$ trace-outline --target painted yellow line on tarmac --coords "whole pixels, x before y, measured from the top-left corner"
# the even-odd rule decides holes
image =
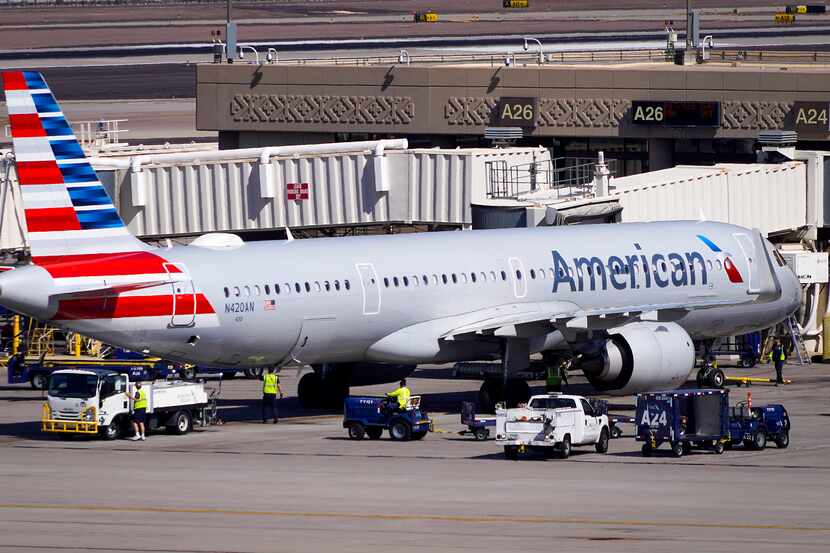
[[[400,521],[424,521],[453,522],[473,524],[490,523],[509,523],[559,525],[563,524],[601,526],[668,527],[739,530],[747,529],[823,533],[830,533],[830,527],[821,527],[779,524],[719,523],[642,520],[623,519],[619,520],[602,519],[563,518],[507,515],[502,516],[494,515],[475,516],[467,515],[360,513],[316,511],[272,511],[225,509],[202,507],[168,507],[156,506],[134,507],[85,504],[4,503],[0,503],[0,510],[53,510],[122,513],[175,514],[200,514],[250,517],[254,516],[288,518],[331,518]]]

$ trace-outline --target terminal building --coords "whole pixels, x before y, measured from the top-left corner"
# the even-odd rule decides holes
[[[400,59],[337,60],[268,64],[203,64],[197,71],[197,129],[217,131],[222,149],[383,138],[407,138],[412,146],[451,148],[492,144],[486,137],[496,129],[509,132],[517,145],[545,146],[555,158],[595,158],[599,151],[618,162],[617,177],[688,164],[739,163],[755,162],[755,139],[764,131],[797,131],[798,149],[830,150],[830,62],[798,53],[716,52],[707,64],[677,65],[664,60],[621,63],[604,62],[575,64],[552,63],[536,54],[456,57],[450,62],[421,62],[402,54]]]

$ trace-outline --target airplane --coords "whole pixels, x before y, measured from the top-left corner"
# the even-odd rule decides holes
[[[32,262],[0,275],[0,305],[110,344],[181,362],[228,368],[310,365],[314,369],[299,381],[299,396],[304,405],[338,404],[351,386],[397,381],[421,364],[498,360],[505,378],[485,380],[480,393],[519,402],[530,393],[526,383],[514,377],[529,366],[532,354],[577,354],[587,380],[598,390],[622,394],[682,386],[695,366],[695,342],[765,329],[789,317],[800,304],[800,285],[776,248],[757,231],[718,222],[680,221],[245,242],[230,233],[207,233],[185,246],[151,247],[131,235],[81,148],[42,75],[28,71],[6,71],[3,79]]]

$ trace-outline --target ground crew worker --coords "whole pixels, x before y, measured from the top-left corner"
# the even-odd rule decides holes
[[[274,424],[278,423],[279,418],[276,400],[277,392],[282,400],[283,394],[279,382],[279,377],[275,373],[274,368],[267,368],[263,375],[262,419],[263,424],[267,422],[266,411],[270,410],[272,415]]]
[[[784,383],[783,374],[783,369],[786,358],[786,354],[782,345],[779,340],[776,340],[773,345],[772,352],[772,360],[773,360],[776,373],[776,381],[775,385],[782,384]]]
[[[571,361],[567,360],[561,360],[547,366],[546,375],[546,384],[545,389],[546,393],[553,393],[562,392],[564,388],[568,385],[567,374],[567,368]]]
[[[135,395],[130,395],[128,391],[124,393],[133,402],[132,424],[134,431],[134,435],[131,439],[132,441],[145,440],[145,429],[146,411],[148,403],[146,390],[143,391],[141,381],[135,383]]]
[[[394,391],[387,393],[388,399],[397,399],[397,410],[401,411],[405,411],[407,408],[411,394],[404,378],[399,382],[399,387]]]

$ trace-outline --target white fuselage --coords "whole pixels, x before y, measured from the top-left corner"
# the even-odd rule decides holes
[[[159,250],[158,254],[186,269],[193,281],[193,290],[180,282],[172,285],[184,294],[203,293],[216,314],[74,320],[59,323],[112,343],[174,359],[216,366],[260,366],[293,362],[316,363],[350,361],[430,362],[480,359],[499,355],[498,345],[487,341],[450,344],[431,350],[399,353],[385,346],[388,336],[431,321],[455,320],[490,308],[556,301],[574,304],[583,310],[645,311],[662,306],[688,306],[678,322],[694,339],[727,336],[766,328],[793,313],[800,300],[800,287],[790,269],[771,263],[780,288],[773,298],[760,299],[750,291],[759,259],[749,260],[735,236],[748,230],[719,223],[669,222],[316,239],[247,243],[235,249],[210,249],[192,246]],[[724,265],[728,257],[743,277],[742,283],[731,282]],[[722,251],[716,253],[697,237],[702,234]],[[535,350],[552,345],[551,340],[537,340]]]

